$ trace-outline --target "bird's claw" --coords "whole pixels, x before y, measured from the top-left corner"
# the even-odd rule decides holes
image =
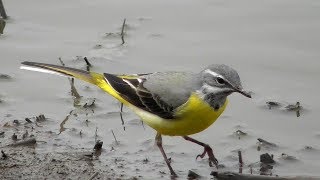
[[[200,157],[200,158],[204,158],[204,156],[205,156],[207,152],[204,150],[205,151],[201,154],[197,155],[196,160]]]
[[[208,145],[207,144],[204,148],[204,150],[202,154],[197,155],[196,160],[200,157],[200,158],[204,158],[205,155],[208,154],[209,160],[209,166],[211,167],[213,166],[212,163],[218,168],[218,161],[215,157],[213,153],[213,152],[212,148]]]

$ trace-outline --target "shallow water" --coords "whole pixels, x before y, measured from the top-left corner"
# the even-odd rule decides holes
[[[73,97],[69,94],[70,86],[67,78],[19,70],[20,62],[25,60],[59,64],[59,57],[69,66],[85,69],[85,62],[76,56],[87,56],[93,65],[92,71],[116,73],[140,73],[173,70],[187,70],[198,71],[208,64],[217,63],[227,64],[237,69],[246,89],[254,92],[253,99],[248,99],[238,94],[231,95],[229,105],[220,119],[211,127],[193,137],[211,145],[220,163],[226,166],[223,170],[238,171],[237,149],[241,149],[245,166],[243,172],[249,173],[248,165],[259,161],[259,155],[266,152],[273,154],[277,163],[272,170],[272,174],[285,175],[305,175],[320,176],[320,125],[317,114],[320,108],[318,94],[319,85],[318,80],[320,73],[319,69],[320,25],[318,21],[320,16],[320,2],[311,0],[303,1],[290,0],[278,1],[224,1],[220,0],[188,1],[102,1],[42,1],[34,0],[26,2],[12,0],[4,2],[10,18],[5,29],[5,34],[0,36],[0,54],[1,60],[0,73],[10,75],[12,79],[1,79],[0,100],[0,126],[15,119],[21,120],[41,114],[49,118],[43,125],[41,132],[50,131],[54,132],[54,138],[43,136],[39,138],[49,143],[36,146],[37,153],[63,152],[82,148],[91,149],[94,145],[96,127],[98,127],[98,138],[104,142],[103,149],[97,168],[105,167],[114,169],[120,174],[124,172],[126,178],[140,175],[147,179],[169,178],[168,171],[160,153],[153,143],[155,132],[147,126],[143,127],[138,118],[125,108],[124,118],[126,130],[124,132],[119,115],[119,103],[95,87],[76,80],[76,86],[82,98],[82,104],[93,98],[97,98],[94,112],[73,106]],[[207,159],[195,160],[196,155],[202,152],[202,148],[184,141],[181,137],[164,137],[165,150],[172,159],[172,165],[183,180],[191,168],[206,178],[210,178],[210,172],[216,169],[208,167]],[[120,46],[122,39],[105,34],[120,32],[123,18],[127,19],[125,46]],[[289,104],[295,104],[299,100],[303,107],[300,118],[294,112],[286,111],[283,107]],[[261,138],[276,144],[277,148],[263,148],[257,152],[257,138]],[[63,125],[66,129],[59,135],[60,124],[73,109],[78,116],[71,115],[68,121]],[[282,103],[282,107],[269,109],[264,102],[272,100]],[[239,139],[232,134],[239,129],[249,134]],[[295,157],[295,161],[281,159],[282,152]],[[114,159],[124,160],[123,167],[118,167]],[[120,145],[115,144],[111,131],[113,130]],[[11,139],[1,138],[1,146]],[[5,130],[9,136],[14,132],[10,128]],[[254,172],[258,173],[259,167],[254,166]],[[310,145],[313,149],[304,149]],[[150,161],[144,164],[146,158]]]

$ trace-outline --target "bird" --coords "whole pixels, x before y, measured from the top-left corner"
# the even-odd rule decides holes
[[[209,158],[209,165],[213,167],[212,163],[218,166],[218,161],[215,157],[212,148],[207,144],[190,137],[190,135],[198,133],[206,129],[215,122],[225,109],[228,103],[227,97],[234,92],[240,93],[246,97],[251,98],[251,93],[243,89],[240,78],[236,70],[224,64],[213,64],[206,67],[199,72],[172,71],[137,74],[126,74],[128,75],[105,73],[99,73],[77,69],[69,67],[36,62],[24,61],[20,68],[22,69],[36,71],[70,77],[82,80],[97,86],[131,109],[140,117],[142,121],[148,125],[156,131],[155,141],[169,169],[171,176],[177,176],[171,165],[171,159],[168,159],[162,145],[162,136],[181,136],[186,140],[202,146],[205,150],[196,157],[204,158],[207,154]]]

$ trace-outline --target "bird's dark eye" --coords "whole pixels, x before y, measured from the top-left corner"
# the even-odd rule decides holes
[[[225,84],[225,82],[222,78],[218,77],[217,77],[216,81],[220,84]]]

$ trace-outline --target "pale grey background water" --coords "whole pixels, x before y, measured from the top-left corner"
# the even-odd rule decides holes
[[[211,0],[195,1],[191,0],[163,1],[126,1],[80,0],[62,1],[34,0],[30,1],[4,0],[10,19],[5,30],[5,34],[0,36],[0,56],[1,60],[0,73],[11,75],[13,80],[1,80],[0,99],[4,101],[0,106],[0,126],[10,120],[34,116],[42,113],[51,119],[47,129],[55,132],[59,132],[59,124],[74,107],[67,79],[55,76],[19,70],[20,62],[25,60],[59,64],[58,57],[62,58],[66,64],[73,67],[84,68],[84,62],[74,60],[78,56],[88,56],[94,66],[93,70],[99,72],[124,73],[137,73],[173,70],[187,70],[198,71],[206,65],[214,63],[223,63],[231,66],[238,70],[245,88],[254,92],[254,99],[248,99],[237,94],[231,95],[229,105],[221,118],[207,130],[193,137],[212,145],[218,159],[231,170],[237,170],[237,149],[242,149],[245,164],[257,162],[260,154],[264,152],[273,153],[279,163],[272,172],[281,175],[320,175],[320,146],[319,99],[320,51],[320,2],[315,0],[283,0],[279,1],[247,0],[243,1],[227,0]],[[80,148],[93,146],[95,127],[99,127],[99,134],[104,143],[105,152],[99,157],[102,163],[110,164],[112,158],[122,158],[129,162],[125,173],[130,175],[143,174],[147,177],[160,178],[160,171],[168,172],[161,155],[153,144],[155,132],[149,128],[144,129],[137,118],[129,110],[125,109],[126,132],[122,130],[118,114],[119,106],[117,102],[97,88],[76,80],[76,85],[83,98],[98,98],[95,114],[84,115],[70,119],[65,126],[69,129],[59,135],[60,143]],[[207,160],[195,161],[194,157],[203,149],[178,137],[173,138],[165,137],[164,142],[166,151],[173,159],[173,166],[183,178],[189,169],[194,169],[201,174],[208,175],[212,169],[207,166]],[[264,103],[269,100],[275,100],[285,104],[300,101],[305,109],[298,118],[293,113],[278,109],[269,110]],[[123,18],[127,18],[128,26],[125,46],[117,46],[122,42],[117,38],[106,38],[105,33],[120,31]],[[279,145],[277,149],[257,151],[256,144],[258,136]],[[69,146],[62,146],[56,149],[49,145],[37,147],[39,152],[68,150]],[[231,134],[239,128],[249,133],[250,137],[239,140]],[[116,147],[116,151],[110,152],[110,147],[113,143],[112,128],[122,145]],[[299,161],[291,162],[278,159],[282,152],[296,157]],[[157,165],[141,164],[142,159],[147,158]],[[314,147],[312,152],[303,150],[306,145]],[[80,129],[84,134],[83,139],[78,136]],[[136,167],[143,167],[141,172],[134,171]],[[87,117],[90,121],[88,127],[84,122]],[[95,48],[96,44],[101,44],[102,48]],[[249,172],[247,167],[243,172]],[[56,143],[53,139],[51,144]]]

